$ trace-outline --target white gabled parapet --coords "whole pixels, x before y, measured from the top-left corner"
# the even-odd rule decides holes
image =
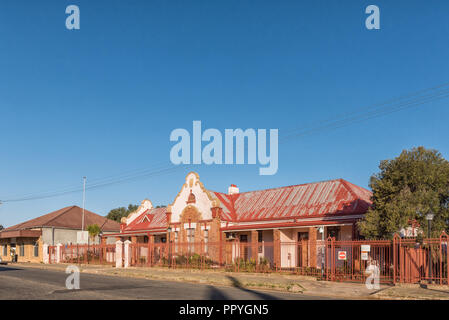
[[[137,210],[129,214],[127,218],[126,219],[126,224],[128,225],[138,217],[144,212],[148,210],[153,208],[153,206],[150,200],[146,199],[144,200],[143,200]]]

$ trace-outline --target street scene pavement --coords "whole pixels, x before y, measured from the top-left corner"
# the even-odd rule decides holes
[[[319,281],[312,277],[274,273],[268,274],[227,272],[207,270],[152,268],[114,268],[110,266],[88,265],[77,265],[80,271],[80,290],[68,290],[65,285],[68,275],[64,272],[69,265],[63,264],[15,263],[0,267],[0,299],[125,299],[194,300],[224,300],[255,299],[272,300],[277,299],[298,300],[339,299],[366,300],[370,299],[421,300],[449,300],[449,286],[429,285],[381,284],[379,289],[368,289],[364,283]]]
[[[182,299],[197,300],[258,299],[268,300],[289,299],[326,299],[326,298],[295,293],[274,292],[235,287],[215,286],[206,284],[190,283],[132,278],[83,273],[80,276],[80,290],[70,290],[65,287],[66,278],[70,276],[62,270],[48,270],[36,268],[30,268],[13,265],[7,266],[0,266],[0,299],[81,299],[152,299],[175,300]]]

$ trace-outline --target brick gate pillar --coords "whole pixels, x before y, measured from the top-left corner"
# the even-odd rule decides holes
[[[277,268],[281,268],[281,255],[280,236],[280,230],[278,229],[273,229],[273,256],[274,260],[273,262],[275,267]]]
[[[256,230],[252,230],[251,233],[251,258],[255,260],[256,264],[258,264],[258,231]]]
[[[310,227],[308,231],[309,237],[309,265],[307,266],[316,268],[317,266],[317,231],[316,227]]]
[[[147,238],[148,236],[147,253],[147,264],[148,266],[152,266],[153,265],[154,247],[154,235],[152,235],[148,233]]]
[[[212,216],[212,221],[210,222],[209,239],[210,244],[209,247],[209,254],[215,263],[219,262],[220,266],[223,262],[223,251],[222,238],[223,236],[220,230],[221,226],[221,222],[220,217],[221,217],[222,209],[217,201],[214,200],[213,207],[211,208]]]

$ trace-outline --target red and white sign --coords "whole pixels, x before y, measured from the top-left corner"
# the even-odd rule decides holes
[[[338,260],[346,260],[347,258],[346,251],[338,251]]]

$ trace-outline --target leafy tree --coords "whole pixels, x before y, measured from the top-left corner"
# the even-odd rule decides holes
[[[107,214],[106,218],[119,222],[120,222],[122,217],[127,217],[129,214],[130,213],[137,210],[138,209],[138,205],[129,204],[128,207],[129,208],[121,207],[117,208],[110,210],[111,211]]]
[[[97,224],[87,225],[87,230],[92,241],[93,243],[93,241],[97,235],[99,235],[101,231],[100,227]]]
[[[449,225],[449,162],[436,150],[420,147],[409,150],[404,150],[399,156],[392,160],[382,160],[379,166],[380,172],[371,176],[370,185],[373,192],[373,205],[368,211],[363,220],[358,223],[361,234],[368,238],[390,238],[403,227],[409,226],[409,221],[415,220],[426,230],[427,222],[425,217],[427,213],[431,212],[435,214],[432,224],[432,237],[438,237],[442,230],[447,230]]]

